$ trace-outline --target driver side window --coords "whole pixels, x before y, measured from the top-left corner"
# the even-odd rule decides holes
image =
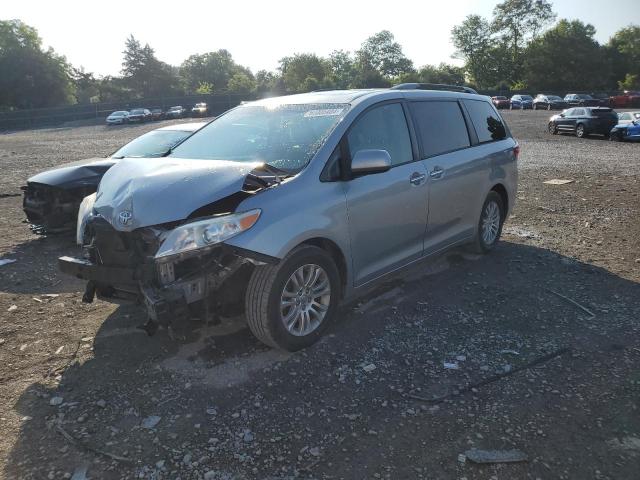
[[[347,135],[351,159],[360,150],[374,149],[385,150],[389,153],[393,166],[413,161],[413,156],[410,137],[404,112],[402,105],[398,103],[393,103],[372,108],[359,117]]]

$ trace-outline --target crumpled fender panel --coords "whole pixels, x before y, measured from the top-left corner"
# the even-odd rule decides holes
[[[90,185],[97,186],[101,178],[117,161],[112,159],[89,159],[62,165],[54,169],[39,173],[28,179],[28,183],[35,183],[65,188],[75,188]]]
[[[245,178],[259,163],[239,162],[216,160],[194,160],[167,157],[156,159],[123,159],[106,173],[101,182],[94,207],[95,211],[108,221],[116,229],[122,231],[132,231],[138,228],[185,220],[193,212],[203,206],[242,190]]]

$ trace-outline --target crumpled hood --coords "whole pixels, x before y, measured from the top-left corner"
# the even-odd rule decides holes
[[[78,161],[61,165],[53,169],[34,175],[27,180],[28,183],[39,183],[64,188],[72,188],[89,185],[97,186],[103,174],[115,164],[117,160],[109,158],[92,158]]]
[[[151,162],[146,159],[132,159],[128,158],[121,160],[104,175],[98,189],[94,210],[109,222],[116,229],[122,231],[131,231],[143,227],[183,220],[199,208],[241,190],[246,176],[258,163],[239,162],[215,160],[196,160],[167,157],[155,159]]]

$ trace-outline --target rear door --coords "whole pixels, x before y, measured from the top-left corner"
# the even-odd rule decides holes
[[[344,183],[347,204],[355,287],[400,267],[420,257],[423,252],[423,242],[428,212],[427,173],[423,164],[414,157],[414,150],[403,102],[388,102],[370,108],[355,120],[346,136],[347,148],[351,159],[358,150],[381,149],[389,152],[393,166],[389,171],[354,178]]]
[[[415,122],[421,155],[421,162],[429,174],[429,217],[425,237],[425,253],[430,254],[440,250],[455,242],[468,237],[473,233],[474,220],[469,212],[469,204],[476,200],[480,187],[482,159],[477,158],[470,148],[471,142],[462,107],[457,99],[448,100],[436,99],[410,102],[410,108]]]

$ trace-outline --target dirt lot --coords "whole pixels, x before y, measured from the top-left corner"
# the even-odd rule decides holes
[[[0,268],[0,477],[15,479],[115,479],[119,478],[186,479],[346,478],[435,479],[638,479],[640,467],[640,146],[546,134],[546,112],[504,112],[521,149],[518,205],[505,228],[504,240],[494,253],[480,258],[458,250],[417,267],[405,279],[393,281],[358,304],[345,307],[325,338],[312,348],[292,355],[269,350],[253,339],[240,317],[208,329],[195,324],[187,339],[175,342],[162,333],[150,338],[135,327],[145,320],[136,307],[80,303],[83,284],[56,273],[56,256],[76,253],[69,237],[36,238],[24,224],[18,188],[29,175],[60,163],[108,153],[154,125],[108,128],[101,126],[39,130],[0,135],[0,258],[17,260]],[[523,463],[478,465],[460,455],[471,448],[523,451],[529,459]],[[553,178],[574,180],[565,186],[542,183]]]

